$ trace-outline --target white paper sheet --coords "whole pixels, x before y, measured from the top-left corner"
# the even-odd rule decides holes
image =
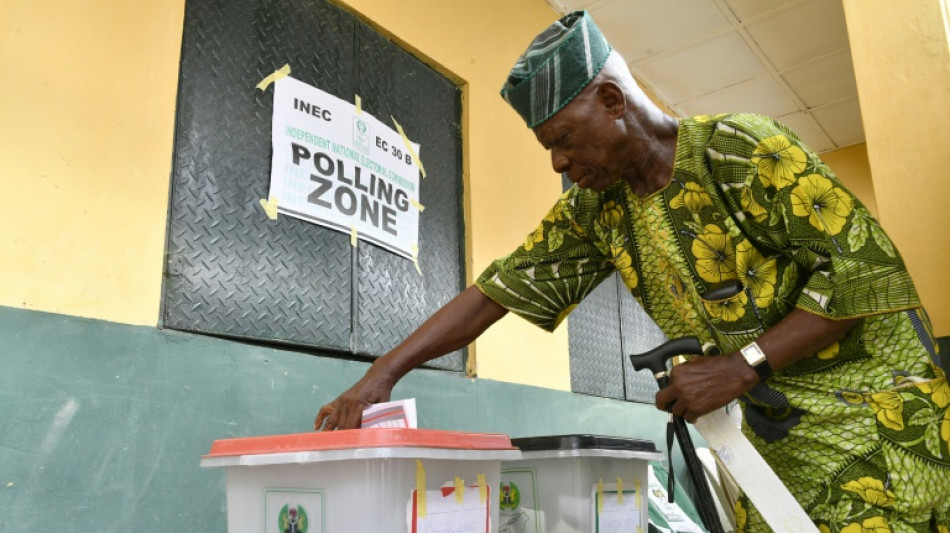
[[[486,487],[487,496],[484,502],[480,502],[479,486],[475,485],[466,485],[461,504],[456,499],[454,482],[448,482],[438,490],[426,490],[426,517],[419,517],[416,512],[416,490],[413,490],[407,506],[407,524],[409,533],[490,533],[490,504],[493,493],[490,487]]]
[[[604,483],[603,488],[603,504],[600,506],[600,495],[596,483],[592,488],[591,498],[592,506],[592,525],[591,530],[595,533],[626,533],[637,530],[636,528],[641,525],[641,509],[637,507],[636,491],[624,489],[622,503],[618,497],[617,485]],[[643,502],[641,497],[641,507]]]
[[[417,428],[417,415],[415,398],[375,404],[364,410],[362,414],[361,426],[363,429],[372,428],[408,428],[413,429]]]
[[[412,154],[420,154],[419,144],[409,142],[410,152],[402,135],[393,129],[387,116],[384,122],[364,111],[358,113],[354,105],[308,84],[288,76],[275,81],[272,126],[272,154],[269,199],[277,202],[277,210],[282,214],[322,225],[383,247],[406,258],[414,257],[413,247],[418,245],[419,210],[414,205],[419,203],[420,169]]]

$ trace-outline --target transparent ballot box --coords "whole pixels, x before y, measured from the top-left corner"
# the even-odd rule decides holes
[[[498,495],[501,461],[518,459],[521,455],[506,435],[469,433],[418,429],[367,429],[216,440],[200,466],[226,468],[228,531],[234,533],[408,532],[412,533],[460,531],[486,533],[498,531]]]
[[[503,461],[499,494],[499,531],[503,533],[527,533],[646,532],[648,523],[648,462],[664,458],[651,441],[590,435],[561,435],[513,439],[512,443],[523,451],[522,459]]]

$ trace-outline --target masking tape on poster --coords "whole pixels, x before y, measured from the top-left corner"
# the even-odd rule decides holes
[[[284,77],[285,77],[291,73],[291,68],[289,64],[285,64],[284,66],[279,69],[263,79],[256,87],[258,90],[264,91],[272,83]]]
[[[268,218],[272,220],[276,220],[278,216],[278,199],[275,197],[270,197],[266,200],[264,199],[260,199],[260,204]]]
[[[411,245],[412,261],[418,274],[421,276],[423,275],[421,269],[418,258],[419,249],[417,244]]]
[[[401,125],[391,116],[393,122],[404,143],[407,150],[413,159],[414,162],[418,167],[421,172],[423,178],[426,178],[426,172],[422,163],[418,156],[415,152],[410,142]]]

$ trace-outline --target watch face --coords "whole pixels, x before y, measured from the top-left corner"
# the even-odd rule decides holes
[[[747,363],[754,367],[763,362],[766,361],[765,355],[757,344],[754,343],[744,347],[740,350]]]
[[[754,342],[744,347],[740,351],[746,361],[755,371],[759,376],[761,381],[765,381],[771,377],[773,371],[766,358],[764,353],[758,345]]]

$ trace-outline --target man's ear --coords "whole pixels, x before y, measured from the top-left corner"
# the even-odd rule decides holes
[[[624,115],[626,104],[626,99],[623,91],[619,85],[612,81],[604,81],[597,89],[598,102],[611,118],[616,119]]]

